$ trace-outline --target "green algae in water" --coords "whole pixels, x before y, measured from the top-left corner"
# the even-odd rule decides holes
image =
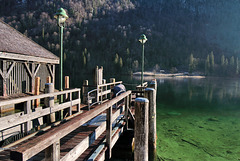
[[[198,160],[215,161],[240,160],[240,123],[240,111],[239,107],[240,101],[240,81],[236,79],[220,79],[213,78],[197,80],[188,79],[176,80],[170,79],[162,81],[158,84],[157,103],[157,133],[158,137],[157,144],[157,153],[160,160],[188,160],[193,161]]]

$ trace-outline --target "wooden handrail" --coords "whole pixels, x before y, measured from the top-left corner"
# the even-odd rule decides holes
[[[76,89],[67,90],[63,91],[57,92],[47,94],[43,94],[34,96],[29,96],[21,98],[18,98],[10,100],[4,100],[0,102],[0,106],[3,106],[11,104],[15,104],[24,102],[32,100],[45,98],[48,97],[53,97],[59,95],[76,92],[78,92],[81,90],[78,88]]]
[[[77,116],[71,120],[65,123],[60,126],[56,127],[48,132],[38,137],[38,139],[31,140],[21,145],[21,147],[17,147],[11,151],[10,156],[11,159],[20,160],[26,160],[30,158],[38,153],[43,150],[57,142],[62,138],[88,121],[92,119],[109,108],[110,108],[115,104],[124,98],[130,95],[132,91],[128,91],[120,95],[111,100],[100,105],[96,107],[92,110],[81,114]]]
[[[102,84],[98,85],[98,87],[102,87],[111,85],[120,84],[123,82],[121,81],[119,81],[114,83],[110,83]]]

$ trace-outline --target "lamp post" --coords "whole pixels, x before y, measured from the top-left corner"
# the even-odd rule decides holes
[[[63,89],[63,29],[65,26],[65,22],[68,17],[68,16],[63,8],[59,8],[61,9],[58,9],[54,16],[54,18],[58,19],[57,20],[57,23],[60,29],[60,65],[59,74],[60,78],[59,89],[61,92]],[[63,102],[63,98],[61,95],[61,98],[60,102]]]
[[[143,47],[142,48],[142,64],[141,79],[141,85],[143,88],[143,79],[144,65],[144,45],[147,40],[147,37],[143,34],[142,34],[139,39],[139,40]]]

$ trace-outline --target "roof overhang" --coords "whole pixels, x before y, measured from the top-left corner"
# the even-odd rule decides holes
[[[0,50],[0,59],[9,59],[13,60],[26,61],[34,62],[45,63],[55,64],[59,64],[59,59],[52,59],[40,57],[31,56],[27,55],[18,54],[14,53],[2,52]]]

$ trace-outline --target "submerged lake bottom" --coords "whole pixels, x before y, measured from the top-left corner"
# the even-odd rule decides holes
[[[192,79],[177,79],[158,80],[157,107],[157,134],[158,138],[157,143],[157,152],[159,160],[170,161],[181,160],[186,161],[215,161],[240,160],[240,110],[239,106],[240,100],[240,81],[236,79],[216,78],[207,78],[198,80]]]

